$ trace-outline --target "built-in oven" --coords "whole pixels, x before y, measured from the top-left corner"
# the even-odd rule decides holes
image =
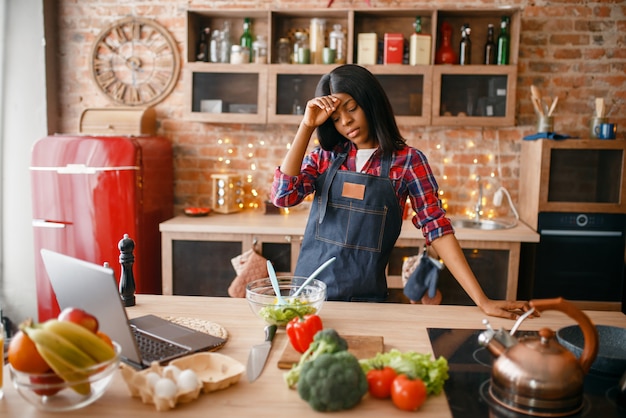
[[[534,245],[534,264],[531,274],[520,276],[520,289],[526,288],[530,294],[526,295],[530,299],[539,299],[561,297],[574,301],[580,301],[588,303],[587,307],[602,309],[623,309],[622,303],[624,288],[624,268],[626,224],[626,214],[578,213],[548,212],[539,214],[538,221],[539,243]],[[529,283],[523,282],[530,279]]]

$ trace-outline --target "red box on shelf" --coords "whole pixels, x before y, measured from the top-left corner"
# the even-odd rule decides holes
[[[384,33],[384,49],[383,64],[403,64],[404,46],[404,36],[400,33]]]

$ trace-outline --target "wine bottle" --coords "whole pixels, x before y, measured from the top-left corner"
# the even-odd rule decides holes
[[[494,28],[493,24],[488,24],[487,40],[484,49],[484,65],[492,65],[496,64],[496,59],[497,47],[494,41]]]
[[[197,45],[196,57],[196,61],[200,61],[209,62],[209,48],[210,28],[206,27],[201,30],[199,41]]]
[[[509,19],[507,16],[503,16],[501,20],[501,29],[498,38],[497,65],[509,65],[509,50],[510,46],[509,23]]]
[[[462,26],[461,32],[462,34],[462,38],[460,42],[459,61],[460,65],[471,65],[471,46],[470,31],[471,33],[470,25],[467,23]]]
[[[253,61],[252,60],[252,53],[251,55],[252,49],[253,39],[251,29],[251,22],[250,18],[246,17],[243,24],[243,32],[240,38],[240,45],[248,49],[248,52],[250,56],[249,62]]]

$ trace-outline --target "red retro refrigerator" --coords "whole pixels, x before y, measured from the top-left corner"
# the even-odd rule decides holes
[[[159,223],[173,217],[173,167],[171,143],[165,138],[153,136],[120,136],[52,135],[38,140],[33,146],[31,160],[31,178],[33,198],[33,223],[35,250],[35,271],[39,321],[58,316],[59,308],[47,276],[39,250],[45,248],[98,264],[108,263],[115,271],[118,282],[121,274],[118,243],[126,233],[135,241],[133,270],[137,293],[161,294],[161,257]]]

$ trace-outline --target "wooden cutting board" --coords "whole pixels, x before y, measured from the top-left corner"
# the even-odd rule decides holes
[[[359,359],[364,359],[372,357],[384,350],[384,341],[382,336],[345,336],[341,335],[348,342],[348,351],[355,355]],[[280,357],[278,363],[278,368],[283,369],[289,369],[300,360],[301,354],[296,351],[287,339],[286,344]]]

